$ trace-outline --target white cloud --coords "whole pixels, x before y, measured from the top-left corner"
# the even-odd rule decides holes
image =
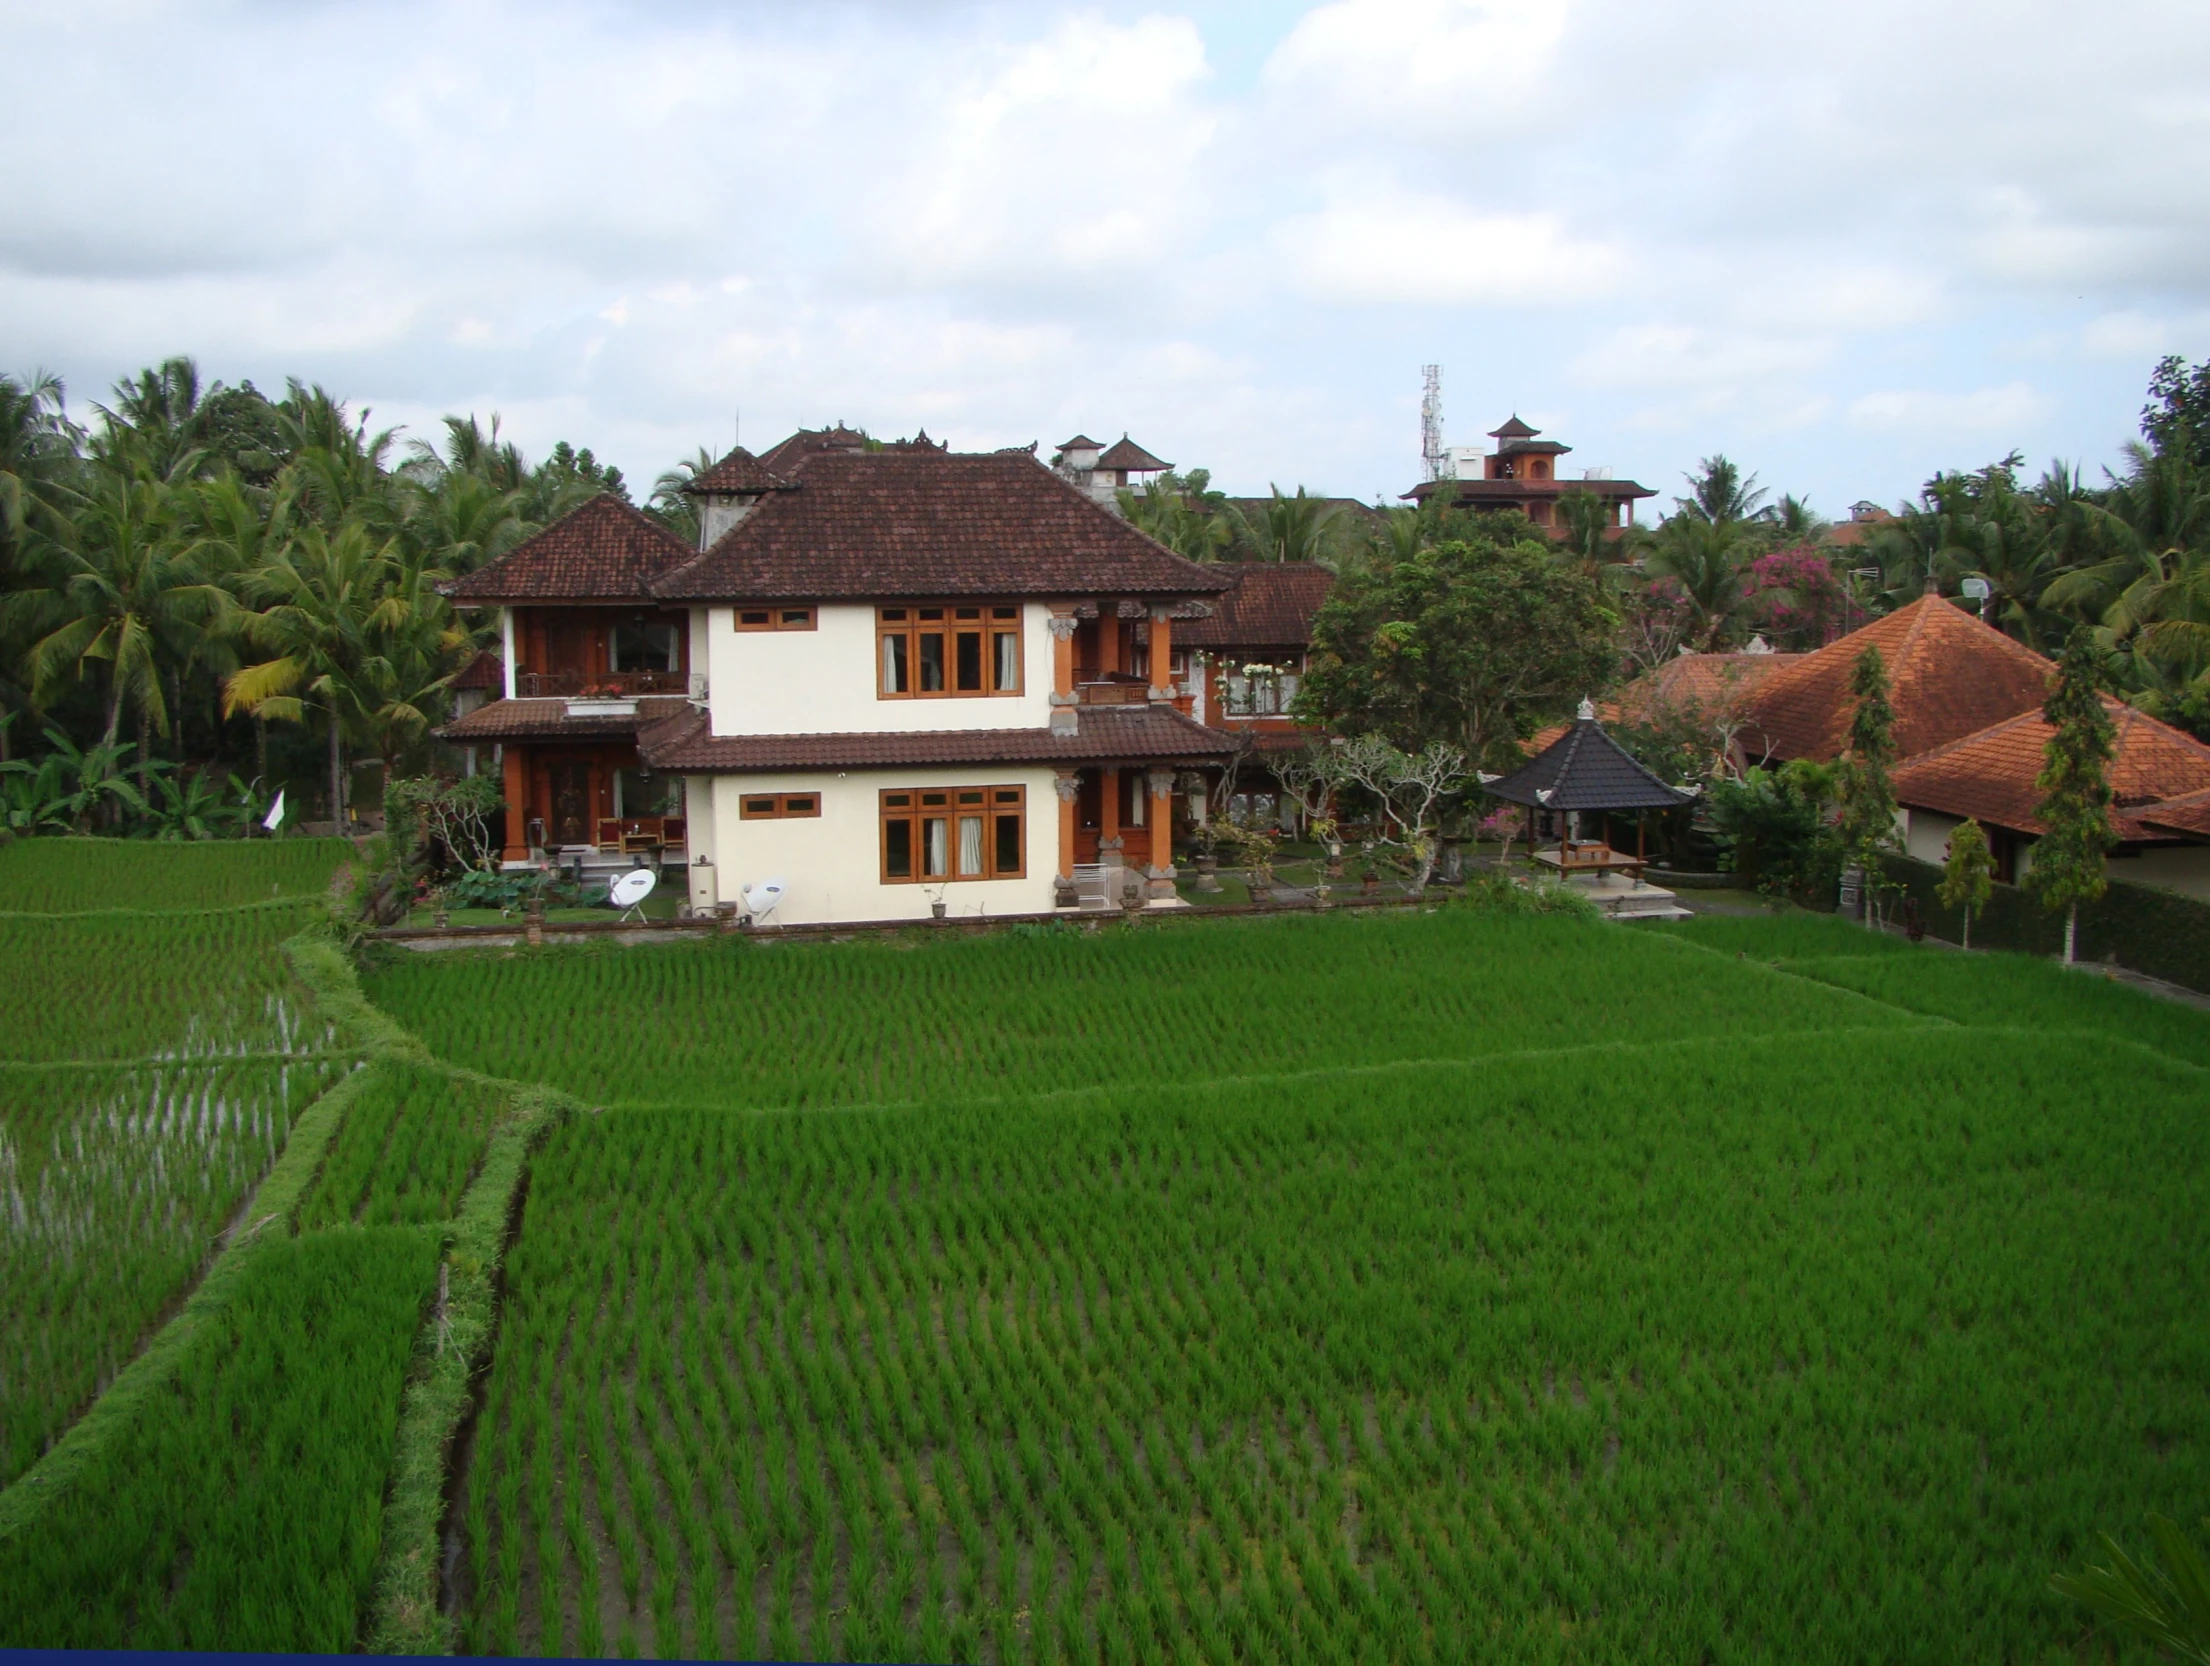
[[[1725,329],[1680,325],[1639,325],[1618,329],[1574,358],[1570,368],[1576,382],[1611,390],[1692,388],[1706,390],[1730,390],[1778,376],[1797,376],[1818,369],[1832,358],[1833,345],[1830,339],[1737,333]]]
[[[2079,349],[2085,356],[2098,359],[2125,359],[2146,364],[2168,353],[2202,355],[2205,342],[2210,342],[2210,311],[2177,316],[2149,315],[2133,308],[2102,315],[2090,321],[2080,332]]]
[[[1290,217],[1275,226],[1269,241],[1296,283],[1308,294],[1337,303],[1417,303],[1552,308],[1604,295],[1616,287],[1625,261],[1617,245],[1575,236],[1556,213],[1485,212],[1441,194],[1415,193],[1388,182],[1338,174],[1327,186],[1328,201],[1321,211]]]
[[[1529,118],[1554,89],[1553,74],[1570,12],[1566,0],[1336,0],[1304,15],[1272,55],[1264,72],[1268,88],[1302,127],[1332,134],[1346,128],[1364,136],[1388,132],[1457,140],[1484,132],[1497,133]]]
[[[1984,435],[2015,435],[2049,411],[2049,401],[2029,385],[2015,381],[2004,385],[1956,394],[1917,390],[1900,390],[1869,393],[1850,401],[1847,418],[1856,426],[1873,430]]]

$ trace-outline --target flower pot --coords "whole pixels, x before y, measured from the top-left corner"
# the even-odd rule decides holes
[[[940,920],[945,918],[947,914],[947,904],[942,901],[931,902],[931,914],[932,918]]]

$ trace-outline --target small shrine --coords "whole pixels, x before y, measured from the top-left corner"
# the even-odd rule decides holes
[[[1678,808],[1693,801],[1694,792],[1666,784],[1618,745],[1598,723],[1592,701],[1582,700],[1573,724],[1543,752],[1509,775],[1482,777],[1483,790],[1491,796],[1527,807],[1531,862],[1584,889],[1598,906],[1616,917],[1685,917],[1671,891],[1646,883],[1646,811]],[[1628,815],[1636,816],[1636,845],[1632,853],[1615,849],[1601,831],[1594,839],[1581,837],[1583,815]],[[1537,822],[1547,815],[1554,843],[1543,845]]]

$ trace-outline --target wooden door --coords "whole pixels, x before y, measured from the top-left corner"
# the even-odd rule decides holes
[[[549,811],[546,821],[548,843],[555,847],[596,843],[597,771],[591,760],[561,758],[552,760],[547,768]]]

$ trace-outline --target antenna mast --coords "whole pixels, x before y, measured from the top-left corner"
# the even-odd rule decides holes
[[[1444,477],[1445,459],[1442,438],[1442,414],[1439,365],[1423,365],[1423,395],[1421,405],[1421,439],[1425,479],[1430,482]]]

